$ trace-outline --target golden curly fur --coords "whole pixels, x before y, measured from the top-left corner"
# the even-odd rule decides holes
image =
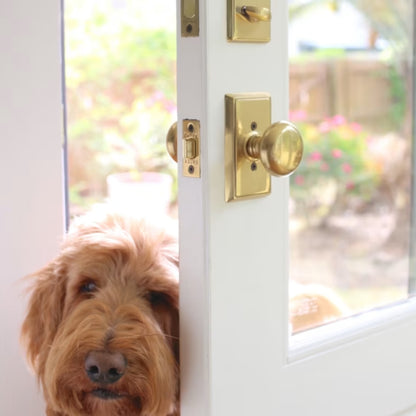
[[[31,276],[34,281],[27,314],[22,329],[22,337],[26,347],[28,358],[42,386],[46,402],[48,416],[120,416],[124,415],[156,416],[179,415],[178,404],[179,327],[178,304],[178,263],[176,239],[144,222],[103,210],[94,212],[75,221],[66,237],[59,254],[50,264]]]

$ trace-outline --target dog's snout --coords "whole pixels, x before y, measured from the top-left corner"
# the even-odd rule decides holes
[[[95,383],[104,384],[112,384],[119,380],[125,373],[127,363],[124,355],[119,352],[96,351],[92,351],[87,354],[85,361],[85,371],[90,380]]]

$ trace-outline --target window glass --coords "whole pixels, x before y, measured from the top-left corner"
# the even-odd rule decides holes
[[[411,283],[412,175],[413,113],[413,2],[409,0],[388,1],[370,0],[348,0],[315,1],[293,0],[289,2],[290,102],[290,118],[303,133],[305,149],[302,165],[291,177],[290,213],[291,265],[291,308],[292,330],[296,332],[330,321],[408,298]]]

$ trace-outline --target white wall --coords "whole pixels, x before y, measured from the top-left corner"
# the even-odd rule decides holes
[[[44,265],[56,252],[63,228],[61,155],[62,141],[61,73],[60,50],[60,5],[58,0],[0,0],[0,265],[0,414],[10,416],[43,415],[43,403],[33,376],[28,372],[18,340],[24,305],[18,279]]]

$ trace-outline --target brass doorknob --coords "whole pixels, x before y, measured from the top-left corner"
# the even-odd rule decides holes
[[[177,162],[177,122],[174,122],[169,129],[166,138],[166,144],[167,150],[172,159],[176,162]]]
[[[255,125],[253,131],[248,137],[245,150],[247,157],[253,160],[260,160],[267,171],[271,174],[277,176],[285,176],[289,175],[296,170],[300,163],[303,155],[303,142],[301,134],[297,128],[292,123],[285,121],[280,121],[269,126],[262,135],[255,131]]]

